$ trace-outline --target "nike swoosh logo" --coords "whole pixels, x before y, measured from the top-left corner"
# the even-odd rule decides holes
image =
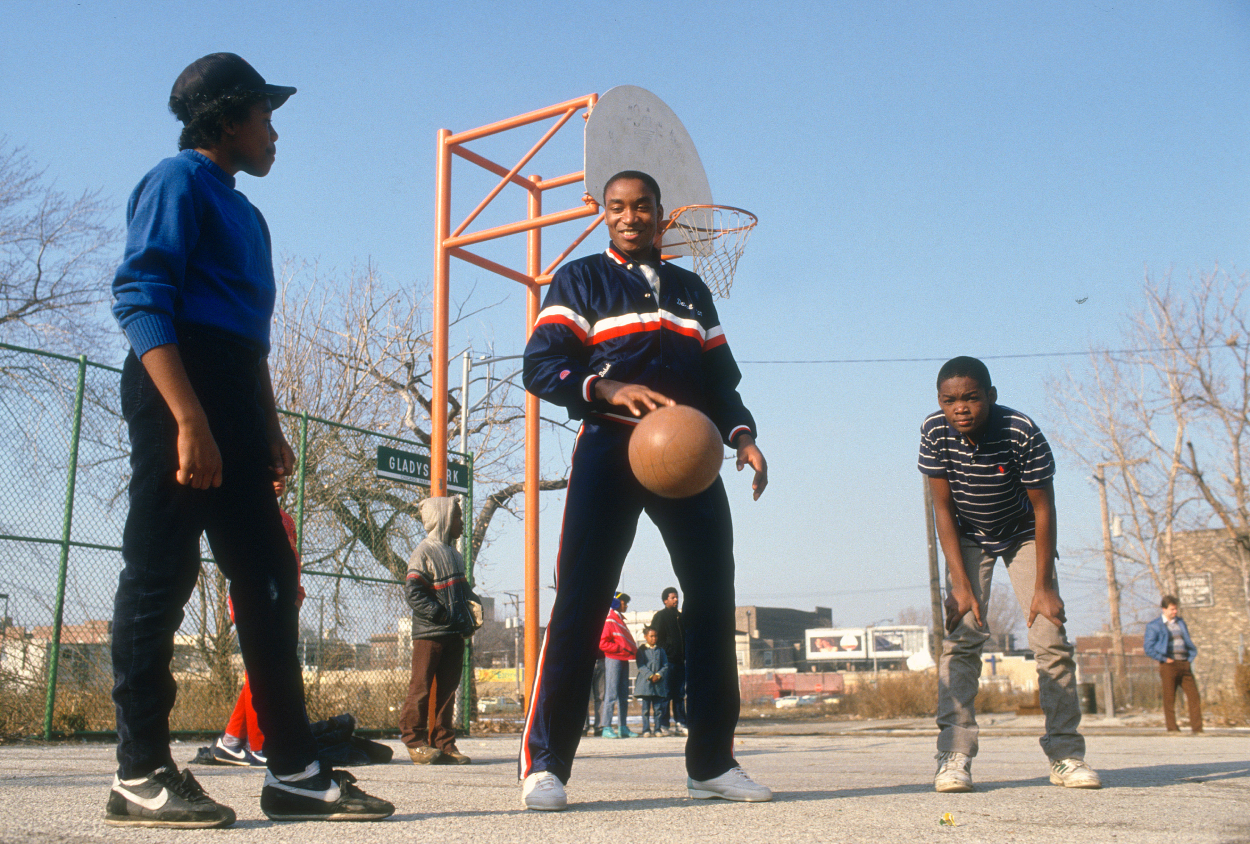
[[[169,799],[169,793],[168,789],[163,788],[157,797],[149,798],[144,798],[137,795],[127,789],[118,783],[114,788],[123,796],[128,800],[150,811],[156,811],[165,805]]]
[[[281,780],[277,780],[271,784],[290,793],[317,799],[324,802],[333,803],[341,798],[341,790],[337,783],[333,784],[331,788],[323,791],[313,791],[299,788],[298,783],[287,783]]]

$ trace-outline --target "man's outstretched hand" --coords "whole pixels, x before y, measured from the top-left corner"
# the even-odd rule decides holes
[[[767,462],[750,434],[744,433],[737,438],[737,450],[736,467],[739,472],[748,464],[753,468],[755,473],[752,482],[753,500],[758,500],[763,493],[768,483],[768,477]]]

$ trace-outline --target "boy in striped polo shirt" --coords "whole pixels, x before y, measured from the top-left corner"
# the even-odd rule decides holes
[[[986,366],[978,358],[956,357],[942,366],[937,379],[940,410],[927,417],[922,425],[918,468],[930,481],[938,536],[947,562],[946,635],[939,664],[938,747],[935,789],[940,792],[972,792],[971,761],[979,749],[974,704],[981,668],[981,652],[990,632],[984,623],[996,559],[1002,557],[1028,626],[1028,643],[1036,658],[1041,704],[1046,720],[1046,732],[1039,742],[1051,763],[1050,782],[1069,788],[1101,788],[1099,776],[1084,763],[1085,743],[1078,730],[1080,719],[1072,648],[1064,631],[1065,613],[1055,574],[1056,528],[1053,485],[1054,460],[1045,437],[1032,419],[999,403]]]

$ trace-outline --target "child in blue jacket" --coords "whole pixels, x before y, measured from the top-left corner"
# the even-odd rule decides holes
[[[659,715],[666,705],[668,697],[668,679],[669,665],[666,653],[663,648],[657,647],[657,631],[648,625],[643,631],[646,645],[638,649],[636,660],[638,667],[635,685],[635,697],[641,701],[642,737],[654,737],[660,733],[651,731],[651,717],[653,713],[658,727]]]

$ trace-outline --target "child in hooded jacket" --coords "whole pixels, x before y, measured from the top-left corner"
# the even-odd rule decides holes
[[[665,650],[657,646],[658,636],[656,629],[649,626],[644,629],[643,633],[646,644],[638,649],[636,660],[638,668],[635,684],[635,696],[641,701],[642,737],[653,737],[660,734],[659,729],[660,714],[667,705],[669,664]],[[654,712],[656,731],[651,730],[651,717]]]
[[[409,690],[400,715],[401,738],[415,764],[469,764],[472,760],[456,748],[453,723],[455,693],[462,676],[465,642],[479,626],[470,602],[479,602],[466,579],[463,557],[453,546],[464,528],[459,502],[451,497],[425,498],[418,507],[427,535],[409,558],[404,597],[412,610],[412,660]],[[431,720],[429,700],[432,691],[435,699]]]

